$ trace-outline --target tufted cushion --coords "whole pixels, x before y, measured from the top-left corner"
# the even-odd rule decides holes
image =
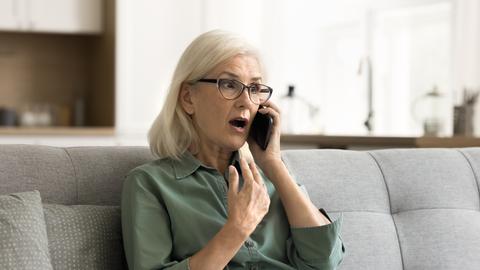
[[[52,264],[55,269],[66,269],[73,270],[86,269],[90,270],[101,269],[124,269],[125,262],[122,245],[120,215],[120,210],[118,206],[106,206],[78,205],[70,206],[51,204],[44,204],[44,210],[50,249]]]
[[[48,243],[40,195],[38,191],[32,191],[30,192],[16,193],[0,196],[0,269],[52,269],[49,256]]]

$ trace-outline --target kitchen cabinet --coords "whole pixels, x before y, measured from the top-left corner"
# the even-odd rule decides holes
[[[115,0],[81,0],[75,8],[73,0],[30,0],[36,2],[28,8],[32,11],[32,18],[40,18],[47,15],[46,8],[52,9],[51,17],[55,17],[59,10],[70,9],[71,14],[65,17],[73,17],[73,11],[89,13],[94,4],[102,9],[102,33],[98,35],[86,35],[82,32],[69,34],[55,34],[53,21],[45,21],[36,28],[48,32],[40,34],[29,30],[7,31],[0,30],[0,92],[0,107],[6,108],[17,116],[17,124],[12,126],[0,126],[0,144],[41,144],[62,146],[83,145],[112,145],[125,144],[131,141],[116,141],[114,122],[115,66]],[[21,14],[23,0],[0,0],[0,25],[5,26],[9,22],[10,29],[23,27],[21,22],[16,20],[16,14]],[[20,117],[27,112],[38,114],[38,108],[43,108],[51,120],[51,125],[30,127],[21,124]],[[63,24],[69,31],[78,31],[68,26],[68,22]],[[83,118],[82,125],[78,124],[77,118]],[[42,7],[38,2],[51,4]],[[51,8],[55,3],[62,8]]]
[[[57,33],[101,33],[103,29],[103,0],[0,0],[0,31],[40,32]]]

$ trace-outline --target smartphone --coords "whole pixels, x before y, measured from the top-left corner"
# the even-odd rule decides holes
[[[270,115],[257,112],[253,120],[252,124],[250,128],[250,135],[260,147],[264,150],[267,148],[270,138],[272,130],[273,123],[273,119]]]

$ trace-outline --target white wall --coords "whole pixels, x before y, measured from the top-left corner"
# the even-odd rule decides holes
[[[176,0],[164,0],[160,1],[144,0],[117,0],[116,84],[116,125],[118,136],[130,136],[134,134],[144,135],[160,110],[175,66],[181,54],[190,41],[203,31],[202,22],[202,1]]]

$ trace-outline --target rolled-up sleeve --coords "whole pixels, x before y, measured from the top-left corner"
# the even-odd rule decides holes
[[[122,193],[121,213],[122,221],[122,229],[125,253],[128,265],[130,270],[162,269],[179,270],[185,270],[189,269],[189,257],[183,260],[177,261],[171,258],[173,243],[170,228],[170,221],[168,213],[158,195],[155,197],[155,188],[152,184],[151,180],[147,173],[140,171],[134,173],[130,173],[125,180]]]
[[[287,255],[291,265],[301,270],[312,269],[323,269],[321,270],[334,269],[342,262],[345,250],[340,234],[343,220],[343,215],[333,222],[323,209],[319,209],[331,222],[330,224],[316,227],[298,228],[291,228],[291,236],[287,241]]]

